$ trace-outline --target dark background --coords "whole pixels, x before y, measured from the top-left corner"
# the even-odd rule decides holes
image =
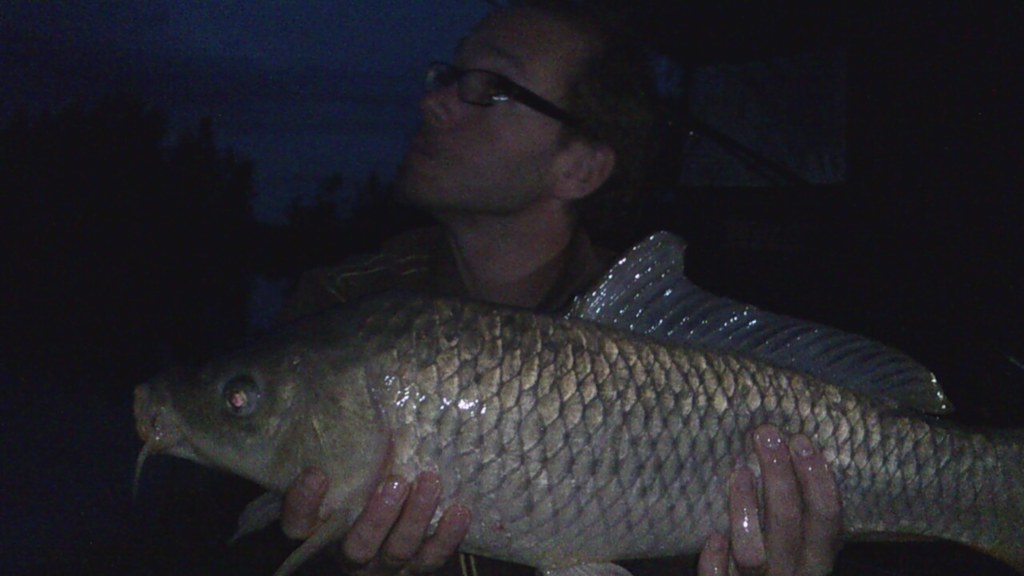
[[[130,388],[170,364],[228,348],[258,334],[300,271],[373,248],[381,239],[424,220],[389,204],[389,171],[372,166],[309,177],[303,200],[290,191],[273,217],[253,213],[255,198],[275,194],[264,165],[303,160],[250,157],[237,125],[222,126],[223,114],[184,115],[174,99],[160,100],[132,83],[105,85],[101,70],[84,76],[82,93],[67,89],[55,100],[46,75],[68,72],[55,64],[50,71],[2,75],[7,98],[0,135],[0,437],[3,449],[1,567],[4,574],[179,573],[269,573],[288,549],[274,528],[229,548],[223,545],[252,489],[185,463],[153,459],[143,476],[140,503],[130,503],[131,470],[139,445],[130,422]],[[657,45],[685,68],[841,49],[847,54],[846,173],[842,181],[819,185],[794,180],[762,187],[680,186],[670,167],[683,159],[669,155],[659,193],[636,222],[598,241],[622,246],[656,229],[673,230],[688,239],[687,265],[694,280],[714,292],[868,335],[905,350],[934,370],[957,406],[956,420],[984,426],[1021,426],[1024,403],[1024,337],[1020,328],[1024,282],[1024,117],[1019,108],[1024,96],[1024,3],[997,0],[920,3],[726,2],[677,2],[635,1],[635,16]],[[998,566],[958,546],[931,545],[849,546],[839,566],[850,574],[871,568],[890,574],[999,573]],[[5,65],[32,61],[26,28],[46,37],[52,21],[3,28]],[[453,7],[457,31],[422,29],[446,37],[441,55],[482,10],[478,1]],[[222,107],[231,92],[194,92],[188,101],[199,111]],[[691,135],[684,109],[669,149]],[[411,9],[390,16],[397,23],[416,16]],[[382,77],[405,75],[403,67]]]

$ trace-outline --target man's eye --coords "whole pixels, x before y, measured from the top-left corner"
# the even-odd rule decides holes
[[[441,86],[449,86],[455,83],[458,79],[458,71],[454,69],[451,69],[443,71],[437,73],[435,79],[436,83]]]
[[[510,91],[499,82],[491,82],[486,87],[485,93],[490,100],[496,102],[503,102],[509,100],[510,96]]]
[[[504,102],[509,100],[509,94],[499,91],[494,93],[490,96],[491,100],[497,102]]]

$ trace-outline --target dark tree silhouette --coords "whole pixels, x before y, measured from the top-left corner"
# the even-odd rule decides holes
[[[138,379],[170,360],[189,358],[215,342],[230,340],[243,332],[247,266],[246,247],[250,223],[251,165],[217,149],[211,121],[205,119],[196,131],[170,143],[165,116],[136,98],[116,94],[91,106],[73,105],[60,112],[16,119],[0,132],[0,257],[5,274],[1,285],[2,362],[14,370],[58,370],[65,374],[87,373]]]

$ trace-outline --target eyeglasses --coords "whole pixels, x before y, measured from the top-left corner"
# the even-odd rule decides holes
[[[487,70],[477,69],[464,69],[442,62],[433,62],[429,65],[425,78],[426,91],[433,91],[457,83],[458,98],[464,103],[480,106],[492,106],[498,103],[514,100],[542,114],[571,126],[577,124],[577,120],[561,108],[531,91],[517,84],[505,76]]]

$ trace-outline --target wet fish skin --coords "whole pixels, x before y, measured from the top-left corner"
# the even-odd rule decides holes
[[[152,451],[165,451],[226,468],[280,492],[305,465],[321,465],[333,480],[326,508],[341,510],[319,540],[341,536],[379,478],[390,472],[411,476],[424,468],[441,472],[444,504],[459,502],[473,510],[473,523],[462,550],[548,569],[575,564],[698,552],[710,531],[727,528],[726,480],[739,459],[756,468],[748,434],[758,425],[772,422],[788,434],[806,433],[823,452],[836,477],[843,500],[843,525],[846,536],[899,533],[945,538],[973,545],[1018,566],[1024,563],[1024,499],[1020,435],[972,432],[899,413],[889,404],[729,353],[666,345],[589,323],[458,301],[402,297],[374,298],[316,318],[251,350],[212,364],[192,378],[199,386],[181,386],[181,374],[136,392],[138,429]],[[223,409],[224,386],[241,375],[258,389],[259,404],[249,416],[232,416]]]

